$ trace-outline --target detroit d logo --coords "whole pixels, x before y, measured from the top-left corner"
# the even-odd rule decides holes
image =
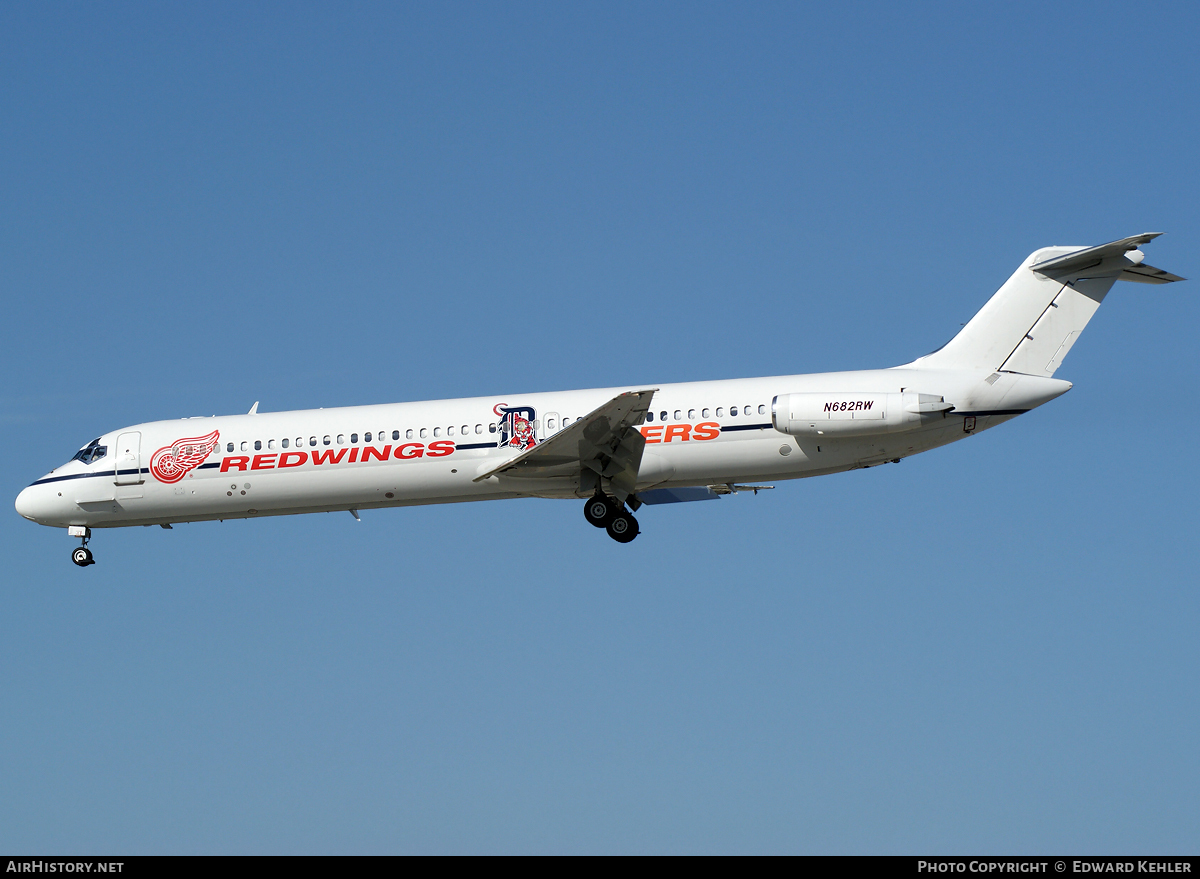
[[[509,448],[524,450],[534,447],[537,443],[534,426],[536,419],[536,412],[533,407],[525,406],[508,407],[504,404],[499,404],[492,409],[499,418],[498,429],[500,436],[497,446],[501,448]]]

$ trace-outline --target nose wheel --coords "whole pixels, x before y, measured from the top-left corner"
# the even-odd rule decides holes
[[[81,545],[73,550],[71,554],[72,561],[78,566],[84,567],[95,564],[92,552],[87,547],[90,537],[90,529],[82,526],[71,526],[68,530],[69,536],[76,536],[80,537],[82,541]]]
[[[585,519],[595,527],[605,529],[611,538],[621,543],[627,543],[635,539],[639,532],[637,520],[612,498],[602,494],[597,494],[586,502],[584,510]]]

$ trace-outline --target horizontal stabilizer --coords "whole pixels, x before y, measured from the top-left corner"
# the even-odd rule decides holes
[[[1033,264],[1030,268],[1035,272],[1051,277],[1063,275],[1075,275],[1090,268],[1098,266],[1106,259],[1124,256],[1128,251],[1136,251],[1139,246],[1159,237],[1162,233],[1145,233],[1101,245],[1080,249]]]
[[[1143,263],[1138,265],[1127,268],[1119,276],[1118,280],[1142,283],[1161,284],[1186,280],[1187,279]]]
[[[1053,278],[1080,278],[1091,269],[1099,269],[1099,274],[1111,274],[1117,272],[1117,280],[1156,284],[1187,280],[1184,278],[1143,263],[1143,255],[1137,247],[1154,239],[1163,233],[1145,233],[1098,246],[1079,250],[1034,264],[1030,268],[1035,272]]]

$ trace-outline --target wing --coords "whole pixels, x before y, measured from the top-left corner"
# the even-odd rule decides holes
[[[620,500],[632,492],[635,485],[645,443],[644,437],[635,427],[643,422],[656,388],[622,393],[562,430],[532,448],[476,477],[475,482],[502,475],[537,478],[562,475],[581,469],[609,480]]]

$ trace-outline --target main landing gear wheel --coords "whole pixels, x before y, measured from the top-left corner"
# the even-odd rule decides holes
[[[637,521],[631,514],[622,511],[614,514],[606,527],[609,536],[621,543],[627,543],[635,539],[639,532],[639,527]]]
[[[72,551],[72,561],[78,566],[84,567],[95,564],[92,552],[87,547],[81,546]]]
[[[614,516],[618,513],[618,508],[612,500],[604,495],[597,495],[586,501],[584,512],[586,520],[595,527],[602,528],[606,527]]]

